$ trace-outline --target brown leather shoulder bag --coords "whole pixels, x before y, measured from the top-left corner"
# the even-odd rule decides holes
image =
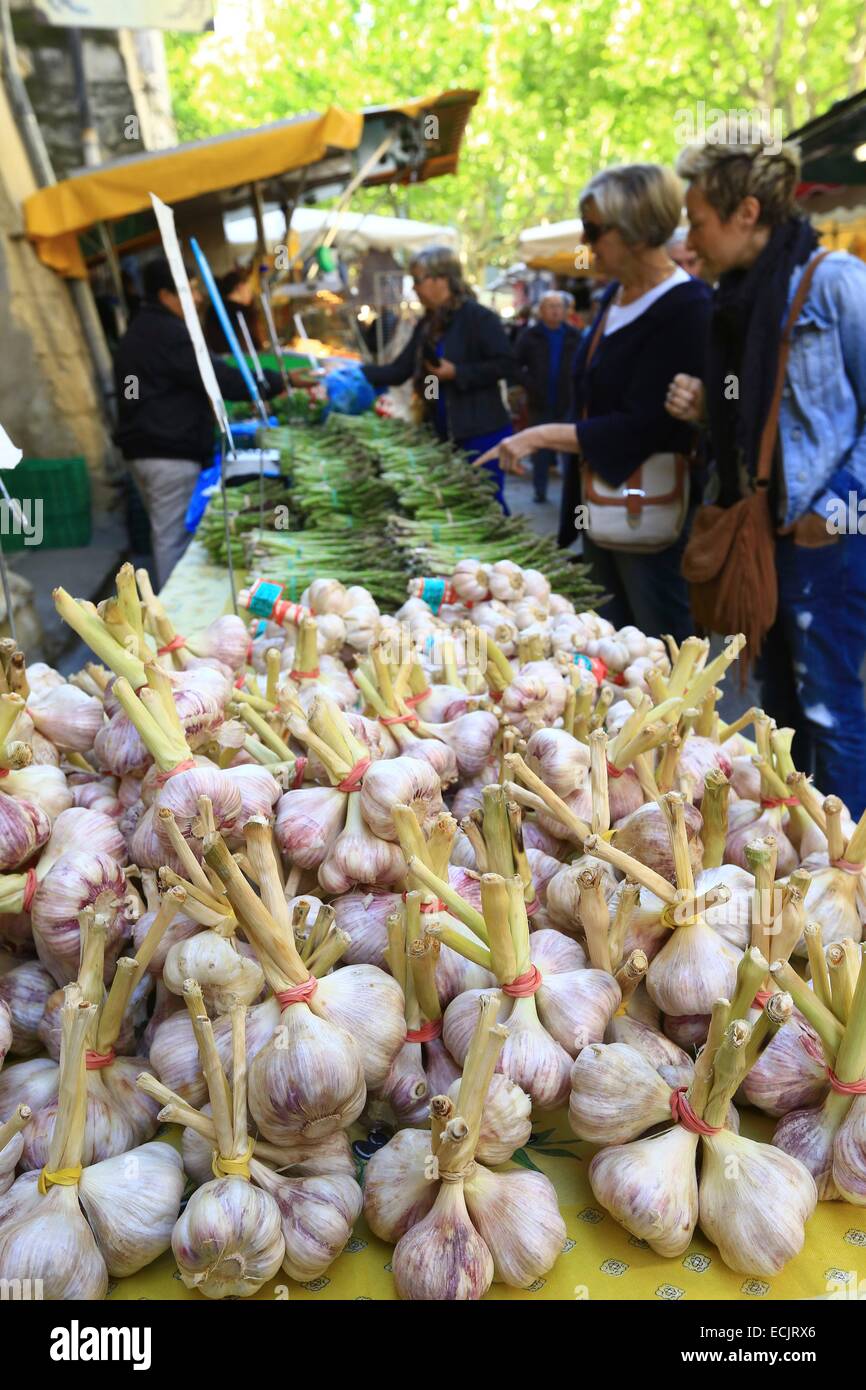
[[[696,624],[705,631],[728,635],[742,632],[747,637],[747,654],[753,661],[777,615],[778,589],[775,559],[775,529],[768,502],[768,491],[778,430],[780,407],[793,329],[803,307],[815,270],[828,251],[819,252],[805,267],[783,331],[771,404],[762,432],[753,493],[727,508],[712,505],[702,506],[696,513],[682,562],[682,572],[689,585],[691,607]]]

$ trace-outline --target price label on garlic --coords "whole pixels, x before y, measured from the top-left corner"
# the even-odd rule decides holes
[[[209,350],[204,338],[177,235],[173,210],[162,202],[155,194],[151,193],[150,197],[159,228],[165,253],[170,266],[186,324],[190,334],[203,384],[212,404],[219,429],[227,439],[231,440],[227,412],[215,374]]]
[[[1,423],[0,426],[0,469],[14,469],[23,457],[22,450],[15,445],[9,437]]]

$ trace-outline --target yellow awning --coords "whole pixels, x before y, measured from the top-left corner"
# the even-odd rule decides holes
[[[113,221],[149,208],[151,191],[171,205],[280,176],[318,163],[334,153],[356,150],[362,141],[365,115],[391,111],[415,118],[426,112],[440,112],[445,130],[443,139],[431,141],[421,178],[452,171],[468,114],[479,93],[457,91],[364,112],[351,112],[332,106],[325,112],[180,145],[169,150],[144,153],[119,159],[73,176],[32,194],[24,203],[26,229],[44,263],[66,276],[83,277],[87,273],[76,238],[95,223]]]

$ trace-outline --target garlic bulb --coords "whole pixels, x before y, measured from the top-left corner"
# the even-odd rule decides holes
[[[501,560],[488,568],[488,583],[490,592],[495,599],[504,602],[513,602],[522,597],[525,589],[525,582],[523,572],[520,567],[510,560]]]
[[[562,930],[573,933],[582,929],[579,911],[580,889],[580,875],[586,868],[598,868],[602,876],[601,880],[606,900],[610,903],[617,889],[617,879],[609,866],[588,856],[583,856],[571,864],[565,865],[548,881],[545,902],[551,922]]]
[[[627,1014],[616,1014],[605,1032],[605,1042],[624,1044],[637,1053],[655,1070],[672,1089],[692,1083],[693,1064],[686,1052],[654,1028],[642,1021]]]
[[[80,956],[80,931],[78,916],[82,909],[95,903],[105,894],[122,901],[127,890],[122,870],[115,861],[100,853],[72,852],[63,856],[42,880],[33,897],[32,910],[33,935],[39,958],[60,984],[76,978]],[[128,925],[117,907],[110,911],[105,954],[107,966],[113,966],[128,934]]]
[[[557,795],[564,798],[575,791],[580,790],[588,780],[590,763],[589,747],[562,729],[552,728],[541,728],[532,733],[528,741],[525,758],[528,765],[546,784]]]
[[[245,1297],[257,1292],[280,1269],[285,1253],[280,1210],[273,1197],[239,1176],[216,1178],[194,1192],[172,1231],[171,1245],[183,1283],[210,1298]]]
[[[207,1092],[191,1023],[185,1010],[167,1016],[154,1031],[150,1047],[150,1064],[161,1082],[193,1106],[199,1106],[206,1100]],[[246,1020],[246,1048],[248,1065],[252,1065],[259,1052],[272,1040],[280,1024],[280,1008],[275,998],[269,998],[248,1010]],[[229,1015],[214,1018],[213,1028],[220,1059],[228,1075],[232,1079],[231,1033]]]
[[[206,796],[211,801],[215,825],[218,831],[231,834],[241,819],[243,803],[240,791],[228,773],[216,767],[206,759],[197,758],[195,767],[173,774],[159,791],[158,806],[172,810],[178,827],[186,839],[193,834],[193,825],[199,821],[199,799]],[[157,831],[160,832],[160,823],[157,819]]]
[[[271,1195],[280,1211],[285,1249],[281,1267],[291,1278],[304,1282],[320,1277],[342,1251],[360,1214],[363,1204],[361,1190],[353,1174],[328,1174],[296,1177],[276,1172],[254,1159],[250,1163],[251,1177],[258,1187]]]
[[[795,1012],[794,1016],[780,1028],[746,1076],[742,1088],[743,1095],[750,1104],[770,1115],[778,1117],[790,1111],[818,1105],[826,1095],[828,1084],[818,1036],[801,1015]]]
[[[552,725],[563,713],[566,701],[566,688],[560,670],[553,661],[529,661],[519,668],[513,680],[502,693],[501,704],[503,709],[520,732],[528,737],[535,729]]]
[[[691,734],[685,739],[678,757],[675,771],[674,784],[678,785],[678,779],[685,777],[694,778],[694,799],[698,802],[702,799],[704,792],[704,779],[707,773],[713,769],[718,769],[729,779],[732,772],[732,760],[724,750],[710,738]]]
[[[569,1104],[569,1118],[572,1128],[579,1138],[602,1144],[621,1144],[636,1138],[655,1125],[670,1119],[671,1088],[648,1061],[637,1051],[621,1043],[587,1045],[578,1055],[571,1072],[571,1094]]]
[[[479,1299],[487,1290],[494,1279],[494,1261],[487,1244],[474,1228],[469,1216],[462,1184],[441,1183],[430,1212],[400,1238],[392,1257],[395,1284],[399,1297],[409,1300],[461,1301]]]
[[[88,853],[101,853],[122,866],[127,862],[128,855],[123,835],[114,819],[100,811],[74,806],[61,812],[54,821],[49,839],[39,861],[38,871],[40,879],[67,853],[78,851],[85,847]]]
[[[242,953],[235,942],[215,931],[207,930],[177,942],[168,949],[162,976],[166,987],[177,995],[182,995],[185,981],[192,978],[200,984],[209,1013],[225,1013],[235,1001],[245,1004],[252,1003],[264,989],[264,975],[257,961]]]
[[[674,859],[670,836],[663,814],[655,804],[647,803],[640,806],[623,820],[617,822],[614,843],[616,847],[655,871],[675,885]],[[703,845],[700,835],[702,824],[700,812],[687,801],[683,807],[692,873],[697,874],[702,868]]]
[[[225,665],[232,671],[239,670],[245,663],[249,641],[249,634],[245,622],[235,614],[224,614],[213,620],[204,631],[187,639],[186,647],[192,654],[201,658],[213,658]]]
[[[1,1069],[12,1043],[12,1024],[9,1009],[5,1002],[0,999],[0,1069]]]
[[[820,923],[822,930],[822,939],[825,947],[850,938],[856,942],[860,941],[862,934],[861,916],[858,907],[858,891],[862,875],[831,866],[815,869],[806,895],[804,908],[807,920]],[[798,955],[802,948],[797,947]]]
[[[836,1134],[833,1151],[832,1179],[839,1196],[844,1200],[859,1206],[866,1205],[866,1098],[862,1095],[857,1095]]]
[[[180,1155],[167,1143],[151,1142],[84,1168],[78,1190],[81,1203],[111,1278],[124,1278],[136,1273],[169,1248],[173,1228],[179,1212],[185,1181]]]
[[[698,917],[693,924],[677,926],[672,931],[668,940],[650,962],[646,978],[646,988],[650,998],[664,1013],[679,1016],[689,1014],[709,1015],[716,999],[734,997],[737,967],[741,954],[707,926],[702,917]]]
[[[518,1288],[527,1288],[549,1271],[563,1247],[567,1232],[559,1210],[556,1193],[551,1182],[544,1174],[527,1170],[492,1173],[477,1163],[464,1185],[466,1207],[473,1226],[482,1238],[493,1259],[493,1279]]]
[[[508,1037],[496,1067],[530,1096],[534,1105],[541,1109],[552,1109],[563,1103],[568,1095],[571,1056],[550,1034],[541,1023],[534,998],[517,998],[503,1005],[504,1023],[508,1031]],[[486,992],[470,989],[451,1002],[445,1012],[443,1023],[443,1039],[451,1055],[460,1065],[464,1062],[477,1017],[478,1000]]]
[[[610,777],[608,792],[611,823],[616,826],[643,805],[644,801],[643,793],[636,775],[632,768],[627,768],[617,777]]]
[[[747,869],[745,847],[750,841],[771,835],[775,838],[777,851],[776,878],[786,877],[798,867],[799,857],[783,829],[783,820],[780,813],[783,808],[762,809],[759,802],[739,801],[731,804],[729,811],[729,825],[724,854],[725,862]]]
[[[404,1039],[404,1008],[402,990],[392,977],[374,966],[361,964],[353,966],[345,966],[318,981],[318,986],[310,1001],[310,1009],[320,1017],[351,1035],[354,1047],[360,1057],[367,1086],[374,1089],[382,1084]]]
[[[301,595],[300,601],[301,607],[308,607],[314,615],[332,613],[340,615],[344,612],[349,602],[345,586],[338,579],[321,577],[312,581]]]
[[[232,766],[224,769],[224,775],[228,782],[239,791],[241,799],[241,808],[238,822],[241,826],[254,815],[270,817],[274,805],[282,794],[278,783],[265,767],[253,763],[248,765]]]
[[[0,977],[0,999],[8,1009],[11,1034],[10,1052],[19,1057],[27,1057],[38,1051],[41,1045],[38,1029],[49,998],[56,987],[53,977],[36,961],[25,961]]]
[[[310,787],[287,792],[281,797],[277,806],[275,832],[278,844],[290,863],[306,869],[318,868],[329,853],[342,829],[346,814],[346,795],[330,787]]]
[[[11,1118],[19,1104],[27,1105],[35,1114],[57,1098],[59,1074],[57,1066],[51,1059],[39,1057],[27,1060],[6,1068],[0,1075],[0,1122]]]
[[[362,1111],[367,1093],[360,1056],[349,1033],[315,1014],[304,1004],[290,1004],[282,1013],[275,1035],[252,1060],[249,1070],[249,1109],[262,1134],[273,1143],[289,1142],[299,1137],[311,1139],[326,1136],[352,1123]]]
[[[479,1139],[476,1148],[476,1158],[479,1163],[494,1166],[507,1162],[515,1151],[527,1143],[531,1134],[531,1101],[528,1095],[505,1075],[495,1072],[484,1100]],[[448,1094],[456,1106],[459,1095],[460,1081],[458,1076],[445,1092],[432,1092],[436,1094]]]
[[[479,775],[486,765],[499,727],[496,717],[487,710],[475,710],[460,713],[449,721],[429,725],[430,729],[453,750],[461,777],[474,777]]]
[[[704,1137],[700,1188],[700,1224],[707,1237],[716,1244],[725,1263],[735,1271],[751,1275],[773,1276],[803,1248],[806,1223],[817,1205],[818,1193],[811,1175],[801,1163],[772,1145],[760,1144],[726,1130]]]
[[[26,862],[48,840],[50,832],[50,820],[37,803],[11,797],[0,791],[0,872],[13,869]]]
[[[43,1298],[55,1301],[101,1300],[106,1296],[108,1284],[107,1268],[90,1228],[79,1207],[77,1189],[73,1187],[52,1187],[40,1201],[0,1226],[0,1278],[40,1281]],[[20,1178],[7,1195],[7,1201],[26,1179]],[[35,1190],[35,1173],[32,1184]]]
[[[369,828],[362,813],[361,797],[356,791],[347,796],[346,824],[318,869],[318,882],[326,893],[340,894],[360,884],[375,885],[388,888],[405,882],[406,866],[402,853],[397,845],[381,838]],[[426,764],[415,762],[414,766],[425,776],[436,777]],[[412,763],[411,759],[394,760]]]
[[[360,793],[360,805],[365,821],[374,834],[382,839],[396,842],[399,837],[390,811],[395,804],[410,806],[421,826],[443,809],[439,780],[432,768],[414,758],[400,757],[374,762],[365,774]]]
[[[35,807],[53,822],[61,812],[71,807],[73,803],[73,794],[61,769],[53,766],[32,764],[27,767],[12,771],[3,779],[2,795],[16,798]]]
[[[459,560],[451,574],[451,583],[463,603],[476,603],[486,600],[490,595],[490,568],[479,560],[468,558]],[[507,583],[505,576],[499,576],[496,581],[499,588]]]
[[[428,1117],[430,1092],[425,1071],[421,1044],[416,1042],[405,1042],[398,1052],[378,1093],[377,1100],[383,1102],[389,1109],[398,1125],[422,1125]]]
[[[398,1130],[387,1145],[375,1152],[367,1164],[364,1177],[363,1200],[365,1219],[373,1234],[391,1244],[396,1244],[407,1231],[414,1227],[430,1212],[436,1197],[436,1185],[429,1177],[431,1150],[430,1132],[416,1129]]]
[[[74,685],[65,684],[31,694],[28,700],[28,711],[36,729],[59,748],[85,753],[93,748],[96,736],[104,722],[104,709],[101,701],[90,696]]]
[[[620,1146],[605,1148],[592,1159],[589,1170],[590,1183],[597,1201],[634,1236],[647,1242],[657,1254],[668,1257],[680,1255],[686,1250],[692,1238],[698,1218],[699,1204],[695,1165],[698,1137],[679,1124],[661,1133]]]
[[[745,869],[732,864],[725,864],[695,873],[695,893],[701,896],[711,888],[723,886],[730,890],[728,901],[716,903],[705,909],[703,914],[705,922],[734,947],[744,951],[750,945],[751,923],[751,907],[755,884],[753,875]]]

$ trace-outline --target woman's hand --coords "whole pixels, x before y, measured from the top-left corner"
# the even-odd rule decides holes
[[[696,423],[703,419],[705,401],[703,384],[701,379],[678,373],[673,379],[668,389],[665,405],[666,409],[671,416],[682,421]]]
[[[456,375],[456,366],[450,361],[443,358],[438,365],[424,362],[428,373],[443,381],[450,381],[455,379]]]
[[[474,461],[473,467],[478,467],[497,458],[504,472],[523,476],[527,470],[520,464],[521,459],[539,449],[544,447],[541,435],[542,427],[532,427],[513,435],[505,438]]]

